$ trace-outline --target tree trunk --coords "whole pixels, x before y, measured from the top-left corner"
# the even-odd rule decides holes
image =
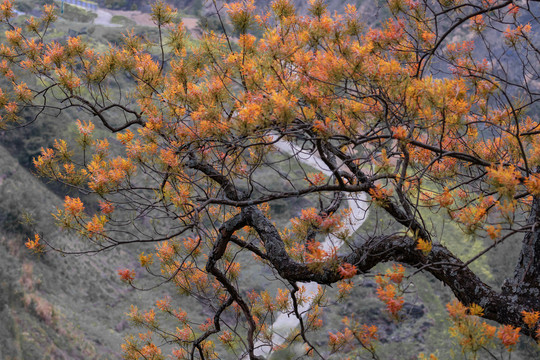
[[[517,264],[515,270],[513,282],[507,285],[505,291],[509,290],[520,297],[522,302],[529,304],[535,310],[539,310],[540,296],[540,227],[540,196],[534,196],[527,224],[531,227],[530,231],[525,234],[523,241],[520,256]]]

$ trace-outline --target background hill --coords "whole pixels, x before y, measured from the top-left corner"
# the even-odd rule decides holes
[[[151,2],[140,0],[98,0],[97,2],[100,6],[111,9],[126,10],[137,10],[148,11],[150,7]],[[168,3],[187,13],[194,14],[204,14],[206,10],[214,8],[212,1],[198,0],[169,0]],[[361,0],[353,0],[349,1],[345,0],[335,0],[331,1],[328,1],[328,8],[332,13],[335,11],[341,12],[346,4],[354,4],[358,6],[365,6],[365,3],[377,3],[375,2],[368,2]],[[308,1],[298,0],[292,0],[298,10],[305,13],[308,7]],[[265,0],[254,0],[258,8],[264,8],[269,6],[270,2]],[[218,0],[217,3],[218,7],[222,7],[223,3],[234,2],[231,0]]]

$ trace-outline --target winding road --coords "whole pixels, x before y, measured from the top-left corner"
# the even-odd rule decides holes
[[[314,152],[299,148],[291,143],[280,140],[274,144],[279,153],[286,155],[295,157],[300,165],[306,165],[315,168],[330,178],[333,174],[332,172]],[[368,209],[367,197],[365,193],[357,194],[346,194],[346,200],[351,212],[345,224],[345,228],[352,234],[362,225],[367,217]],[[281,313],[274,322],[271,327],[273,333],[272,342],[274,346],[278,346],[284,343],[287,337],[300,323],[299,319],[292,313]],[[311,300],[318,294],[318,284],[314,282],[300,283],[297,286],[305,288],[305,298],[311,299],[298,308],[299,314],[305,314],[311,308]],[[343,245],[343,241],[330,233],[321,245],[322,250],[329,252],[334,249],[338,249]],[[272,346],[257,340],[255,344],[255,355],[259,356],[268,357],[272,352]]]
[[[124,25],[111,23],[113,16],[121,16],[129,19],[139,26],[146,26],[151,27],[155,26],[154,22],[151,17],[151,14],[139,11],[117,10],[111,10],[102,8],[98,8],[98,10],[93,12],[97,14],[97,16],[94,20],[94,24],[109,27],[125,27]],[[199,19],[194,17],[182,17],[182,21],[186,29],[193,34],[195,33],[198,28],[198,23]]]

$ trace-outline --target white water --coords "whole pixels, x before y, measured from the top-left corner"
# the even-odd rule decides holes
[[[304,164],[312,167],[318,170],[327,176],[332,176],[332,172],[316,154],[307,150],[303,150],[292,144],[284,141],[278,141],[274,145],[280,153],[294,156],[300,164]],[[347,202],[350,210],[350,215],[345,223],[345,227],[351,235],[362,225],[367,216],[368,203],[365,193],[357,194],[352,193],[346,195]],[[272,342],[274,346],[278,346],[284,343],[287,337],[300,323],[298,318],[293,314],[281,313],[272,325],[271,329],[273,333]],[[297,309],[301,315],[305,313],[311,308],[311,300],[318,294],[318,284],[314,282],[300,283],[297,286],[305,288],[304,297],[310,301],[306,301]],[[331,234],[325,238],[321,246],[324,251],[329,252],[339,249],[343,245],[343,241]],[[255,355],[259,356],[268,357],[272,352],[272,346],[257,340],[255,344]]]

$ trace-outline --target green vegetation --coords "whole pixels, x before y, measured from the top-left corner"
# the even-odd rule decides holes
[[[104,5],[106,8],[113,9],[123,9],[128,5],[128,1],[126,0],[106,0],[104,1]]]
[[[117,15],[116,15],[112,17],[111,22],[113,24],[120,25],[126,27],[132,27],[136,25],[136,23],[132,20],[123,16]]]

